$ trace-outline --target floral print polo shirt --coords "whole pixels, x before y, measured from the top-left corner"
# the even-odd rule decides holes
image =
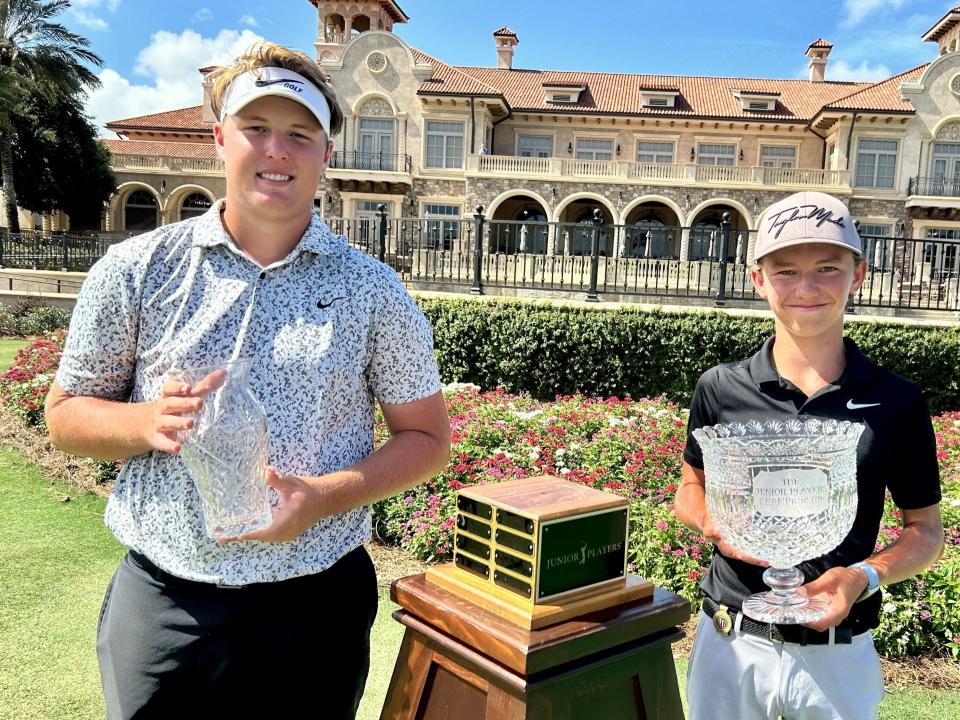
[[[243,356],[253,357],[250,386],[266,409],[270,436],[269,462],[282,474],[321,475],[356,463],[373,451],[374,401],[396,405],[426,398],[440,390],[430,327],[393,270],[350,246],[315,216],[289,256],[264,268],[245,257],[221,225],[221,200],[202,216],[157,229],[114,246],[91,270],[80,292],[56,380],[70,394],[136,402],[156,400],[172,369],[208,365]],[[359,507],[321,520],[297,539],[283,543],[241,542],[219,545],[206,537],[197,492],[180,455],[154,451],[126,460],[105,510],[105,522],[122,544],[141,553],[165,571],[186,579],[228,585],[276,581],[322,571],[370,537],[370,507]]]

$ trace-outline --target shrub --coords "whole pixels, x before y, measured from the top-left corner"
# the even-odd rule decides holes
[[[442,377],[545,399],[576,393],[591,396],[665,397],[686,406],[699,375],[717,363],[738,360],[755,352],[773,331],[772,319],[711,312],[673,313],[628,308],[613,310],[591,309],[515,301],[424,299],[417,300],[432,324]],[[847,332],[871,358],[923,387],[933,413],[960,409],[960,326],[923,326],[889,322],[848,322]]]
[[[61,328],[66,328],[69,322],[70,313],[65,310],[47,305],[42,299],[34,298],[25,298],[8,308],[0,306],[0,336],[19,337],[27,337],[45,334]]]
[[[4,404],[14,413],[29,425],[44,428],[43,405],[59,364],[65,337],[65,330],[59,330],[49,335],[42,337],[18,352],[10,369],[0,377],[0,390]]]

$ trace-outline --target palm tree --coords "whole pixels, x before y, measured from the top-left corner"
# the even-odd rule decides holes
[[[52,97],[69,95],[74,96],[88,89],[99,87],[99,78],[82,63],[100,67],[103,60],[89,49],[89,40],[70,31],[54,19],[71,5],[70,0],[0,0],[0,172],[2,176],[4,200],[9,231],[16,233],[20,231],[17,213],[17,199],[14,186],[12,153],[13,135],[10,116],[16,113],[21,100],[30,92],[39,92]]]

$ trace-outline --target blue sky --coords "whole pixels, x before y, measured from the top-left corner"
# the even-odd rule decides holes
[[[806,47],[820,36],[834,43],[826,79],[879,80],[935,58],[936,44],[920,42],[920,35],[956,4],[939,0],[809,0],[789,3],[782,0],[709,1],[705,0],[582,2],[563,0],[399,0],[411,22],[394,28],[406,42],[453,65],[496,65],[492,31],[507,24],[519,35],[514,67],[659,74],[801,78],[807,75]],[[198,67],[226,63],[260,37],[312,53],[317,21],[316,9],[306,0],[75,0],[63,19],[70,28],[87,36],[105,64],[99,72],[104,87],[89,96],[87,110],[98,123],[201,103]]]

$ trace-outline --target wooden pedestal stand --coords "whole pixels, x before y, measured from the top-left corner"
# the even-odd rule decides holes
[[[395,581],[390,596],[402,607],[393,617],[407,627],[380,720],[624,720],[633,719],[682,720],[683,715],[670,644],[683,636],[677,626],[689,619],[689,604],[682,598],[657,588],[652,596],[593,612],[539,629],[526,629],[428,580],[422,574]]]

